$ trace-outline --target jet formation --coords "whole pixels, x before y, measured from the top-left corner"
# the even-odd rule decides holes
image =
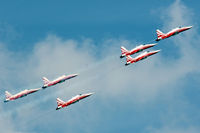
[[[158,44],[156,43],[152,43],[154,44],[145,44],[137,46],[131,50],[130,51],[128,50],[123,46],[121,46],[121,53],[120,58],[126,57],[126,61],[125,66],[126,66],[132,63],[135,63],[144,59],[152,55],[156,54],[161,50],[149,51],[145,52],[139,55],[134,58],[131,57],[131,55],[138,53],[144,50],[155,46],[156,45]],[[191,29],[192,27],[193,26],[189,26],[185,27],[181,27],[173,29],[167,33],[166,34],[157,29],[156,31],[157,35],[157,39],[155,41],[157,42],[166,38],[168,38],[175,35],[187,30]]]
[[[36,88],[38,89],[26,89],[14,95],[13,95],[7,91],[5,91],[5,94],[6,98],[4,102],[7,102],[15,100],[19,98],[21,98],[30,94],[38,91],[42,89],[40,88]],[[59,83],[61,83],[67,80],[75,77],[79,75],[77,74],[73,74],[69,75],[64,75],[60,77],[59,77],[56,79],[52,81],[50,81],[45,77],[43,77],[44,85],[42,87],[43,89],[48,87],[53,86]]]
[[[86,94],[80,94],[75,96],[66,102],[65,102],[58,98],[56,99],[57,101],[57,106],[56,110],[60,109],[75,103],[87,97],[88,97],[94,93],[88,93]],[[5,94],[6,98],[4,102],[7,102],[15,100],[19,98],[21,98],[28,95],[29,94],[36,92],[40,90],[41,90],[41,88],[37,88],[37,89],[24,90],[14,95],[13,95],[7,91],[5,91]],[[50,81],[45,77],[43,77],[44,85],[42,87],[43,89],[48,87],[53,86],[59,83],[61,83],[67,80],[75,77],[79,75],[77,74],[73,74],[69,75],[64,75],[55,79],[56,80]]]
[[[125,57],[126,56],[132,55],[136,53],[140,52],[144,50],[154,46],[158,44],[156,43],[152,44],[140,45],[129,51],[125,48],[126,47],[121,46],[121,53],[122,53],[120,57],[121,58]]]
[[[146,51],[140,54],[134,58],[130,57],[132,56],[129,56],[139,52],[144,51],[142,50],[147,49],[156,45],[158,44],[156,43],[152,44],[141,45],[136,47],[130,51],[128,51],[125,47],[121,46],[121,54],[120,58],[126,57],[126,62],[125,66],[129,65],[130,64],[135,63],[144,59],[146,59],[146,58],[159,52],[161,50],[151,51]]]
[[[122,58],[126,57],[126,66],[130,64],[132,64],[147,58],[148,57],[158,53],[161,50],[147,51],[146,51],[133,58],[133,57],[130,56],[133,55],[142,51],[150,48],[156,46],[158,41],[165,39],[180,33],[184,31],[188,30],[192,28],[192,26],[188,26],[186,27],[182,27],[176,28],[172,30],[165,34],[159,30],[156,30],[157,36],[156,42],[151,44],[144,44],[137,46],[131,50],[130,51],[128,50],[123,46],[121,46],[121,54],[120,58]],[[44,89],[48,87],[58,85],[56,84],[61,83],[65,82],[65,81],[75,77],[79,75],[77,74],[72,74],[70,75],[64,75],[55,79],[51,81],[49,80],[45,77],[42,78],[44,83],[42,87],[41,88],[33,89],[27,89],[20,92],[14,95],[13,95],[7,91],[5,91],[5,95],[6,97],[4,102],[7,102],[15,100],[23,97],[36,92],[42,89]],[[73,97],[69,100],[66,102],[63,101],[59,98],[56,99],[57,103],[57,107],[56,110],[66,107],[79,101],[80,100],[81,100],[92,95],[94,93],[87,93],[85,94],[80,94]]]

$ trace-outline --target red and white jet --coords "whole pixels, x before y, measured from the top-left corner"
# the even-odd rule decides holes
[[[156,41],[160,41],[161,40],[172,36],[184,31],[188,30],[192,28],[192,26],[188,26],[186,27],[182,27],[176,28],[167,33],[166,34],[157,29],[156,31],[157,35],[157,37]]]
[[[20,92],[14,95],[13,95],[7,91],[5,91],[5,94],[6,98],[4,102],[7,102],[18,99],[19,98],[21,98],[28,95],[29,94],[39,91],[41,88],[36,88],[38,89],[33,89],[27,90],[27,89]]]
[[[78,102],[78,101],[87,97],[88,97],[94,93],[86,93],[88,94],[83,94],[77,95],[72,98],[66,102],[65,102],[58,98],[56,99],[57,101],[57,106],[56,110],[66,107],[74,103]]]
[[[43,89],[57,84],[60,83],[64,82],[64,81],[75,77],[79,75],[77,74],[72,74],[70,75],[64,75],[60,77],[59,77],[56,79],[52,81],[50,81],[45,77],[43,77],[44,85],[42,87]]]
[[[152,44],[140,45],[129,51],[125,48],[126,47],[121,46],[121,53],[122,53],[120,57],[121,58],[125,57],[126,56],[130,55],[143,51],[145,49],[147,49],[156,45],[158,44],[156,43],[154,44]]]
[[[133,59],[130,55],[126,56],[126,64],[124,65],[129,65],[129,64],[137,62],[146,58],[150,56],[159,52],[161,50],[157,50],[155,51],[147,51],[134,58]]]

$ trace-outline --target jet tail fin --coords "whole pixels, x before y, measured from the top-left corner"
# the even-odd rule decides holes
[[[126,62],[129,63],[131,62],[133,58],[129,55],[127,56],[126,57]]]
[[[13,95],[7,91],[5,91],[6,100],[7,99],[9,98]]]
[[[123,57],[129,52],[125,47],[121,46],[121,59]]]
[[[56,101],[57,101],[57,105],[58,107],[64,104],[66,102],[63,101],[59,98],[57,98]]]
[[[164,35],[165,35],[163,32],[158,29],[156,30],[157,36],[157,38],[159,38]]]
[[[48,84],[50,81],[45,77],[41,78],[43,79],[44,84]]]

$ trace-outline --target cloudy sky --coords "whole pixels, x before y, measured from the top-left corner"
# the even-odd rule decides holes
[[[158,2],[157,0],[148,1],[140,0],[135,1],[129,0],[118,1],[110,0],[96,1],[92,0],[80,1],[62,0],[58,1],[48,0],[32,2],[20,0],[16,2],[6,1],[0,1],[0,101],[0,128],[2,133],[50,133],[63,132],[76,133],[80,132],[85,133],[119,133],[123,132],[130,133],[198,133],[200,129],[200,90],[199,86],[200,80],[199,44],[200,38],[199,29],[200,19],[198,1],[177,0],[170,0]],[[192,25],[192,29],[173,37],[160,41],[158,45],[150,49],[153,50],[161,49],[161,52],[140,62],[124,67],[125,59],[120,59],[120,46],[123,45],[129,50],[140,44],[148,43],[156,39],[156,29],[166,32],[178,26],[187,26]],[[41,77],[46,76],[51,80],[63,74],[71,74],[78,72],[79,76],[64,83],[43,90],[18,100],[7,103],[3,103],[5,97],[4,93],[6,90],[14,94],[25,89],[31,89],[41,87],[43,84]],[[56,111],[56,98],[58,97],[66,101],[79,93],[95,92],[92,96],[66,108]]]

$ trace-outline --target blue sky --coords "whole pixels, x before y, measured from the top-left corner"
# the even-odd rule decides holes
[[[62,0],[58,2],[56,1],[38,1],[30,2],[21,0],[17,2],[12,2],[12,4],[8,1],[1,2],[0,9],[0,17],[1,25],[6,31],[2,31],[1,35],[4,41],[9,41],[10,45],[14,49],[23,50],[30,47],[36,42],[43,39],[45,37],[50,33],[55,34],[63,38],[81,39],[82,37],[91,38],[98,42],[102,40],[102,39],[114,37],[117,38],[122,37],[130,39],[135,38],[143,42],[151,40],[155,36],[154,32],[156,28],[160,28],[163,24],[159,21],[160,17],[159,12],[164,9],[174,1],[170,0],[163,2],[159,2],[155,0],[147,2],[141,1],[112,1],[114,0],[106,1],[64,1]],[[192,8],[195,5],[199,5],[193,2]],[[187,0],[185,4],[191,4]]]
[[[130,133],[134,132],[141,133],[198,133],[200,129],[199,96],[200,92],[199,85],[199,69],[200,65],[198,52],[200,48],[198,42],[200,41],[199,32],[199,24],[198,1],[169,0],[161,2],[154,0],[148,2],[143,0],[137,1],[116,1],[112,0],[108,1],[96,1],[92,0],[82,1],[36,1],[32,2],[19,0],[18,2],[4,1],[0,1],[0,86],[0,97],[2,102],[4,99],[4,91],[7,90],[13,94],[25,89],[37,88],[42,86],[42,82],[41,77],[45,76],[52,79],[63,74],[79,73],[79,76],[69,81],[6,104],[0,102],[0,127],[2,132],[15,133],[45,133],[66,132],[75,133],[79,132],[88,133],[108,133],[113,132],[118,133],[125,132]],[[159,42],[159,44],[150,50],[163,49],[160,53],[136,64],[124,67],[125,59],[120,60],[120,46],[123,45],[130,49],[142,43],[147,43],[156,38],[155,30],[158,28],[164,32],[181,25],[193,25],[194,27],[190,30],[178,35]],[[78,93],[96,92],[92,96],[62,110],[56,112],[56,98],[59,97],[66,101]]]

